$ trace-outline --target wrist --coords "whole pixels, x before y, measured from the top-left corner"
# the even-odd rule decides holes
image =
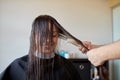
[[[100,63],[103,63],[108,60],[108,58],[107,51],[103,48],[105,47],[102,47],[98,46],[100,47],[96,48],[99,54],[98,54],[100,61]]]

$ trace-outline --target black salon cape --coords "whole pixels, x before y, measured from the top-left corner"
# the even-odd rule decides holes
[[[58,55],[55,55],[54,60],[54,73],[53,71],[54,75],[54,80],[81,80],[80,77],[80,75],[75,68],[71,62],[62,57]],[[0,80],[26,80],[26,73],[28,62],[28,55],[27,55],[25,56],[24,56],[13,61],[0,75]],[[60,60],[58,59],[61,58]],[[61,64],[62,62],[62,66]]]

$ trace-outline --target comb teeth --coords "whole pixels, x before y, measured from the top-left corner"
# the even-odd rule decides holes
[[[80,46],[79,45],[75,40],[71,39],[67,39],[67,42],[72,44],[76,46]]]

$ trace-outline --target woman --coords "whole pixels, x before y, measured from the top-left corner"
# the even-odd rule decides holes
[[[28,55],[15,60],[15,61],[10,64],[7,68],[0,76],[0,80],[81,80],[79,74],[75,68],[72,64],[72,63],[67,60],[64,58],[54,53],[58,52],[57,51],[56,47],[58,42],[58,38],[62,35],[70,36],[70,34],[56,21],[53,17],[46,15],[40,15],[42,16],[38,16],[34,21],[32,27],[30,41],[30,46],[29,53]]]

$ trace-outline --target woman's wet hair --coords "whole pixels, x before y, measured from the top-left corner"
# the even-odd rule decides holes
[[[49,75],[48,80],[53,80],[53,74],[52,74],[54,67],[54,60],[55,50],[51,47],[53,42],[53,28],[55,28],[57,32],[58,36],[58,37],[67,38],[71,38],[75,40],[80,44],[84,46],[81,41],[76,38],[73,36],[67,31],[52,17],[48,15],[41,15],[37,17],[34,21],[32,25],[32,27],[30,39],[30,43],[29,56],[29,60],[27,74],[27,80],[45,80],[45,73],[47,72]],[[47,44],[50,50],[51,53],[49,54],[45,54],[45,45]],[[49,39],[49,42],[47,43],[47,39]],[[49,66],[45,65],[47,64],[51,65]]]
[[[54,64],[54,57],[55,53],[53,47],[52,49],[53,38],[54,34],[53,36],[53,29],[54,27],[58,35],[61,34],[65,34],[62,31],[61,27],[62,27],[54,18],[48,15],[41,15],[37,17],[34,21],[32,25],[31,35],[30,38],[30,42],[29,57],[28,69],[27,74],[27,80],[45,80],[45,73],[49,73],[49,75],[48,80],[53,80],[53,74],[50,72],[53,72]],[[47,44],[49,48],[51,53],[47,54],[45,54],[45,48],[46,50],[45,45]],[[47,42],[47,39],[49,39],[49,42]],[[45,65],[47,64],[51,65],[49,66]]]

